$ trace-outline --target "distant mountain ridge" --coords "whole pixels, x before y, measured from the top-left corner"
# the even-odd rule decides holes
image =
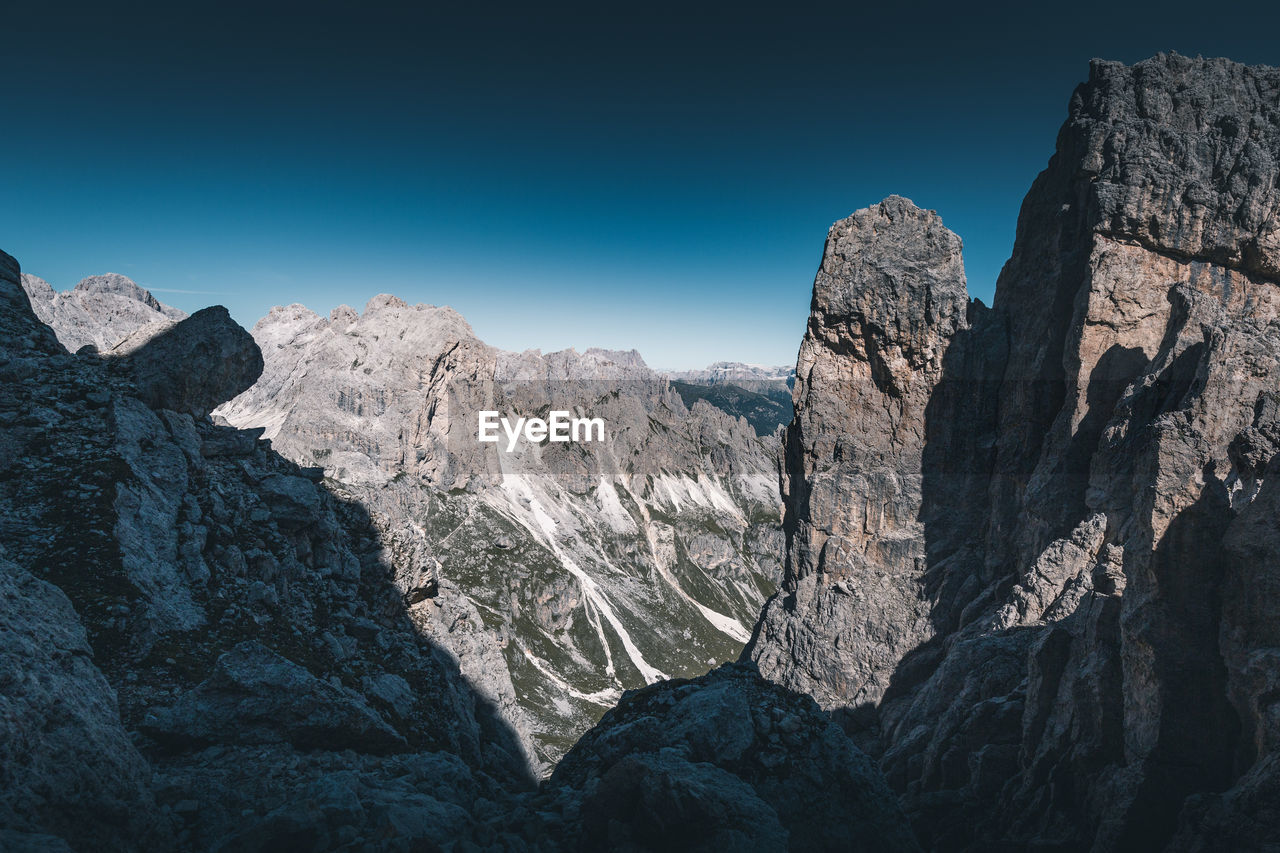
[[[701,399],[733,415],[746,418],[760,436],[770,435],[790,422],[794,413],[792,394],[795,378],[795,367],[777,366],[773,367],[735,362],[717,362],[703,369],[693,370],[664,371],[687,404]]]
[[[717,362],[701,369],[679,370],[665,370],[659,371],[675,379],[691,383],[712,384],[725,382],[747,387],[744,383],[781,381],[785,383],[795,380],[795,366],[769,366],[736,362]]]
[[[44,279],[23,273],[21,277],[21,284],[37,317],[55,329],[61,343],[73,352],[85,346],[92,346],[103,352],[109,351],[129,335],[147,327],[153,327],[148,334],[153,335],[169,325],[186,317],[184,312],[160,302],[151,293],[123,275],[112,273],[87,277],[70,290],[58,292]]]

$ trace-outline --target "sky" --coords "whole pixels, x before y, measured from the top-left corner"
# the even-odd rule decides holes
[[[1085,79],[1092,56],[1134,62],[1164,50],[1280,66],[1280,9],[1267,3],[1061,4],[690,4],[470,4],[474,9],[370,3],[12,4],[0,13],[5,38],[0,63],[0,247],[60,290],[91,274],[118,271],[185,311],[220,303],[249,328],[273,306],[299,302],[321,313],[386,292],[459,310],[484,341],[506,349],[636,348],[652,366],[684,369],[723,360],[794,364],[829,224],[894,192],[936,211],[963,240],[970,294],[990,303],[1000,266],[1010,253],[1020,200],[1049,158],[1073,88]]]

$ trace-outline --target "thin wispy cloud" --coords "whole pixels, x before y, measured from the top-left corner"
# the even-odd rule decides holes
[[[182,294],[205,295],[228,295],[228,292],[224,291],[201,290],[168,288],[160,287],[146,287],[147,290],[154,293],[171,293]]]

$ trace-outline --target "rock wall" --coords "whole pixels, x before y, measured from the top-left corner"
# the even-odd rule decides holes
[[[359,506],[343,502],[316,485],[317,474],[284,461],[254,434],[215,425],[201,413],[251,384],[261,371],[261,356],[251,338],[219,308],[201,312],[119,358],[69,354],[32,312],[11,257],[0,257],[0,321],[7,335],[0,356],[0,540],[3,544],[0,653],[6,661],[3,716],[4,774],[0,826],[15,833],[56,836],[78,849],[207,848],[300,797],[335,771],[363,762],[374,786],[393,779],[378,767],[388,754],[444,752],[491,788],[490,775],[513,792],[529,783],[521,744],[443,654],[413,628],[373,519]]]
[[[767,606],[749,653],[775,681],[810,692],[874,753],[910,811],[923,844],[940,849],[985,849],[992,843],[1123,850],[1275,844],[1277,824],[1263,793],[1276,787],[1272,734],[1277,645],[1266,624],[1274,607],[1267,472],[1278,451],[1273,427],[1280,376],[1280,286],[1276,237],[1280,224],[1280,70],[1163,55],[1131,67],[1097,61],[1074,97],[1054,155],[1022,205],[1014,251],[999,280],[994,309],[964,301],[957,242],[932,217],[895,198],[835,225],[815,286],[814,308],[797,371],[797,418],[787,435],[787,568],[782,592]]]

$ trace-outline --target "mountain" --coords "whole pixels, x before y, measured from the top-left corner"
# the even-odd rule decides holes
[[[455,311],[379,295],[359,313],[343,305],[324,318],[298,305],[275,309],[253,328],[267,364],[260,382],[216,412],[238,428],[261,428],[276,450],[299,465],[321,467],[334,490],[368,508],[430,585],[410,611],[422,631],[456,655],[462,670],[526,739],[538,762],[549,767],[627,690],[670,676],[692,677],[739,655],[765,598],[775,590],[781,575],[780,500],[777,489],[776,438],[759,438],[748,424],[704,402],[685,401],[635,353],[600,350],[508,353],[483,344]],[[604,441],[559,444],[520,442],[515,451],[475,441],[482,409],[532,416],[559,409],[604,419]]]
[[[790,366],[767,366],[734,362],[716,362],[703,369],[687,370],[660,371],[673,379],[691,383],[712,385],[723,383],[733,384],[743,387],[751,387],[752,383],[781,383],[788,386],[794,383],[795,369]]]
[[[220,308],[208,308],[109,355],[70,354],[33,312],[14,259],[0,252],[0,669],[0,848],[7,850],[578,850],[615,838],[634,845],[710,851],[743,846],[777,846],[790,837],[819,848],[917,849],[891,794],[871,763],[810,699],[766,683],[750,665],[730,664],[693,680],[671,680],[629,694],[573,749],[555,778],[535,789],[520,736],[459,668],[455,654],[436,644],[414,608],[436,585],[419,553],[377,514],[343,496],[322,470],[289,463],[256,431],[215,424],[208,411],[257,382],[265,364],[257,343]]]
[[[702,370],[663,371],[687,405],[700,398],[732,415],[746,418],[760,436],[770,435],[790,422],[794,414],[792,399],[795,370],[789,367],[768,367],[737,362],[717,362]]]
[[[791,390],[785,387],[765,393],[758,393],[729,383],[700,384],[672,381],[671,386],[687,406],[692,406],[697,400],[702,400],[731,415],[744,418],[760,437],[770,436],[792,421],[794,412],[791,400]]]
[[[1280,443],[1280,70],[1163,54],[1131,67],[1098,61],[1072,97],[1055,153],[1023,202],[1013,254],[1000,276],[992,309],[967,298],[959,239],[932,213],[894,196],[831,227],[797,368],[796,417],[786,434],[784,493],[787,558],[783,589],[767,604],[747,656],[780,685],[815,696],[879,762],[926,847],[935,849],[1256,850],[1279,843],[1280,721],[1280,589],[1275,492]]]
[[[238,427],[259,429],[289,460],[324,470],[335,492],[370,509],[416,599],[412,615],[421,631],[454,654],[463,671],[519,734],[536,770],[548,768],[626,690],[666,676],[693,676],[739,655],[761,606],[781,578],[781,538],[775,437],[758,437],[737,415],[759,419],[759,412],[718,389],[711,406],[674,390],[633,351],[503,352],[484,345],[455,311],[379,296],[360,314],[343,305],[325,319],[298,305],[275,309],[253,329],[267,366],[254,387],[215,413]],[[95,276],[63,295],[24,274],[26,287],[68,349],[90,339],[115,356],[143,345],[173,324],[150,295],[121,276]],[[607,422],[606,442],[506,452],[473,441],[479,408],[504,404],[532,414],[563,398]]]
[[[187,316],[183,312],[159,302],[146,290],[124,276],[110,273],[83,279],[71,291],[57,292],[43,279],[25,274],[21,275],[21,284],[37,317],[55,329],[62,344],[74,352],[85,346],[92,346],[103,352],[109,351],[127,336],[147,327],[149,337]]]

